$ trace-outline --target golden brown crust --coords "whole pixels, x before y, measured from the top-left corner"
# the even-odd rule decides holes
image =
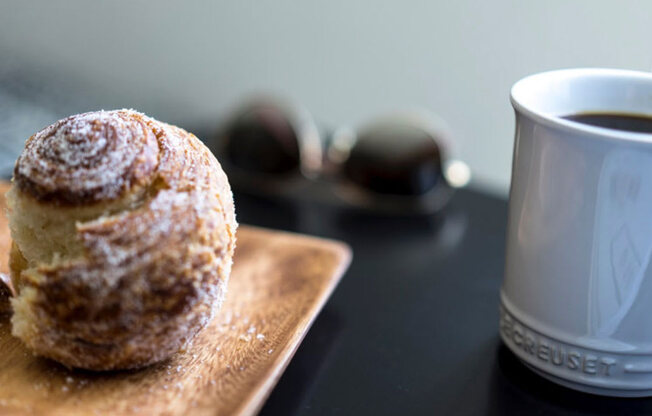
[[[5,182],[0,182],[0,274],[5,276],[9,274],[9,254],[11,246],[11,239],[9,233],[9,228],[7,219],[5,215],[6,205],[5,197],[4,195],[9,188],[9,184]],[[9,297],[11,293],[6,284],[0,281],[0,314],[6,313],[10,312]]]
[[[14,183],[24,192],[41,201],[49,201],[54,203],[75,205],[115,199],[137,184],[146,182],[156,167],[158,156],[157,140],[149,124],[152,120],[134,111],[108,111],[93,112],[70,116],[47,127],[28,139],[24,150],[17,161],[14,172]]]
[[[94,128],[85,130],[83,124],[76,124],[77,131],[92,131],[87,135],[79,134],[70,136],[79,149],[98,149],[90,142],[105,138],[108,146],[121,135],[114,132],[114,125],[120,125],[131,132],[128,141],[113,147],[122,153],[109,159],[71,156],[57,159],[70,165],[53,167],[48,164],[56,152],[48,150],[57,134],[49,127],[31,138],[16,168],[16,182],[21,198],[32,199],[34,203],[51,205],[53,209],[71,209],[82,204],[99,203],[136,192],[142,193],[142,198],[125,210],[77,224],[77,236],[83,247],[83,256],[53,263],[26,266],[19,249],[11,254],[17,259],[14,274],[18,275],[19,295],[12,302],[14,309],[13,332],[38,354],[57,360],[68,366],[99,370],[141,367],[166,358],[176,351],[208,322],[221,303],[226,289],[235,243],[236,224],[232,196],[228,181],[217,160],[195,136],[179,128],[162,123],[132,111],[103,112],[98,118],[89,113],[64,119],[53,126],[66,126],[66,120],[84,120]],[[36,155],[47,156],[42,168],[25,169],[26,165],[40,165],[35,160]],[[118,183],[101,179],[102,173],[109,175],[111,170]],[[52,180],[43,179],[48,171],[54,176]],[[85,178],[86,184],[78,184],[75,178]],[[155,154],[149,137],[154,138]],[[139,156],[131,158],[128,154],[132,151]]]

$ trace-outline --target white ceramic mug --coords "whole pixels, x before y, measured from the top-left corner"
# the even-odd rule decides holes
[[[652,115],[652,74],[632,71],[600,69],[568,69],[537,74],[516,82],[511,92],[511,100],[516,113],[516,130],[507,237],[506,269],[501,294],[500,333],[504,342],[523,362],[542,375],[560,384],[586,392],[616,396],[652,396],[652,198],[652,135],[596,127],[567,120],[559,117],[586,112],[614,112]]]

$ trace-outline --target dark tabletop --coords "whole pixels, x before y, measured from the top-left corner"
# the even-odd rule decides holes
[[[305,339],[262,411],[260,415],[485,415],[534,414],[567,415],[590,414],[652,414],[652,399],[611,399],[575,392],[555,385],[531,373],[500,342],[497,329],[499,290],[503,271],[507,212],[507,201],[474,191],[459,191],[443,215],[436,217],[385,217],[353,212],[331,205],[307,201],[284,202],[236,193],[236,203],[239,222],[342,240],[350,244],[355,254],[351,266]]]

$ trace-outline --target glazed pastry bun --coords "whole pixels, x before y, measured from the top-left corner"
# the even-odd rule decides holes
[[[60,120],[29,138],[15,166],[13,186],[7,195],[9,221],[13,243],[10,255],[11,275],[16,294],[12,301],[12,333],[38,355],[53,359],[67,366],[95,370],[132,369],[161,361],[177,351],[208,323],[223,301],[231,268],[237,226],[231,190],[226,175],[213,155],[194,135],[131,110],[87,112]]]

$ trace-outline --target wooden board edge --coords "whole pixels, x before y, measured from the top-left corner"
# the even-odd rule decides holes
[[[247,231],[259,233],[277,237],[279,235],[291,238],[295,240],[303,240],[309,243],[314,243],[319,242],[320,249],[325,245],[330,246],[334,252],[339,252],[342,256],[342,260],[348,260],[347,268],[352,256],[352,249],[348,244],[342,241],[323,237],[299,233],[290,231],[273,229],[246,224],[240,224],[238,228],[247,232]]]
[[[263,376],[252,397],[244,403],[242,407],[233,412],[235,416],[254,416],[258,414],[294,356],[311,327],[351,264],[353,253],[349,245],[340,241],[290,232],[273,230],[247,225],[248,228],[267,233],[284,234],[293,238],[310,241],[319,241],[321,247],[325,242],[339,259],[338,266],[329,282],[327,289],[322,292],[317,300],[306,315],[308,319],[298,327],[303,330],[297,331],[282,353],[278,355],[274,365],[270,366],[270,371]]]

